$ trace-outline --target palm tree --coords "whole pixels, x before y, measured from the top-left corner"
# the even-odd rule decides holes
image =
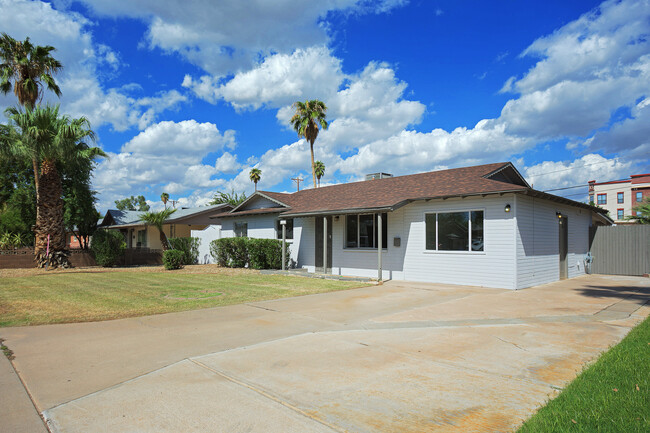
[[[315,174],[317,178],[318,182],[318,187],[320,187],[320,181],[321,177],[323,177],[325,173],[325,164],[321,161],[316,161],[314,165],[315,165]]]
[[[166,210],[166,203],[168,202],[169,198],[169,194],[165,192],[164,191],[161,195],[161,200],[164,204]]]
[[[9,121],[8,125],[3,125],[0,131],[0,152],[14,157],[32,161],[34,165],[35,182],[37,190],[35,237],[35,253],[37,262],[43,266],[48,265],[57,266],[57,263],[51,263],[52,254],[46,257],[45,253],[49,236],[50,253],[66,250],[66,246],[63,219],[63,207],[61,178],[57,166],[63,165],[73,167],[101,156],[107,156],[101,149],[87,145],[86,140],[95,141],[95,134],[90,128],[89,121],[85,118],[72,119],[59,114],[59,106],[48,106],[44,108],[40,107],[33,109],[28,107],[25,111],[12,107],[5,111]]]
[[[257,184],[260,180],[262,172],[260,169],[256,168],[252,168],[249,173],[249,177],[252,182],[254,182],[255,186],[255,191],[257,191]]]
[[[157,212],[152,212],[152,211],[140,214],[140,219],[149,225],[155,226],[159,230],[160,239],[163,251],[165,251],[169,249],[167,238],[163,230],[163,226],[168,218],[177,210],[175,209],[167,209]]]
[[[59,97],[61,92],[52,75],[62,69],[62,64],[49,54],[56,49],[51,46],[34,46],[27,37],[24,41],[18,41],[3,32],[0,37],[0,85],[0,89],[5,95],[11,90],[13,81],[13,90],[20,104],[26,107],[33,108],[41,94],[42,82]]]
[[[299,137],[304,137],[310,143],[311,155],[311,162],[314,188],[316,185],[316,178],[314,158],[314,150],[313,145],[319,133],[319,126],[327,130],[328,124],[325,118],[327,108],[323,102],[318,100],[309,100],[303,103],[298,101],[291,106],[297,110],[290,122],[297,133]]]

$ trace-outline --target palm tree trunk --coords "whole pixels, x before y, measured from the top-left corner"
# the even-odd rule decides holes
[[[41,266],[49,265],[56,267],[60,264],[67,265],[67,261],[62,262],[52,261],[52,253],[66,250],[65,234],[63,223],[63,208],[61,179],[54,161],[50,160],[44,160],[41,165],[41,169],[37,197],[37,216],[35,232],[35,254],[37,262]],[[49,256],[45,257],[48,246],[48,234],[49,236]]]
[[[313,181],[314,188],[316,188],[316,176],[315,172],[314,153],[314,149],[313,147],[314,141],[310,141],[311,157],[311,165],[312,169]]]
[[[37,160],[33,157],[32,162],[34,174],[35,189],[36,193],[36,204],[37,202],[36,211],[36,223],[33,229],[36,233],[36,228],[38,224],[39,216],[39,196],[40,176],[38,164]]]
[[[160,240],[162,246],[162,250],[166,252],[169,248],[167,238],[164,232],[162,227],[160,227],[159,229],[158,227]]]

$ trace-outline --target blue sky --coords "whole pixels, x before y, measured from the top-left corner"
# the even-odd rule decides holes
[[[319,1],[279,0],[272,1],[60,0],[51,3],[22,0],[0,0],[0,29],[19,39],[29,36],[38,44],[55,46],[65,69],[57,78],[64,94],[60,99],[49,95],[44,99],[61,103],[63,112],[89,118],[110,158],[99,163],[94,180],[102,211],[124,196],[143,194],[158,208],[163,190],[184,205],[205,205],[216,191],[253,191],[247,172],[254,166],[262,170],[261,190],[292,191],[295,187],[289,178],[301,175],[310,188],[309,146],[288,127],[293,101],[318,98],[327,103],[330,128],[316,139],[316,158],[326,162],[325,184],[358,180],[366,173],[382,171],[398,175],[498,161],[511,160],[538,190],[585,184],[589,179],[612,180],[650,170],[650,1],[526,1],[325,0]],[[576,200],[586,199],[586,188],[559,192]],[[11,94],[0,98],[0,109],[16,103]]]

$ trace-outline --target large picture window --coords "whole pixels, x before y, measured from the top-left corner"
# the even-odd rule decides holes
[[[426,250],[443,251],[484,251],[484,211],[476,211],[454,212],[445,212],[425,214],[425,246]]]
[[[346,215],[346,248],[377,248],[378,240],[378,227],[377,214],[362,214],[358,215]],[[386,249],[388,244],[387,213],[382,213],[382,249]]]
[[[234,225],[234,231],[235,237],[247,237],[247,222],[235,222]]]
[[[292,240],[293,238],[293,224],[294,220],[292,219],[286,219],[286,239],[288,240]],[[282,239],[282,225],[280,224],[280,220],[276,220],[276,227],[277,239]]]

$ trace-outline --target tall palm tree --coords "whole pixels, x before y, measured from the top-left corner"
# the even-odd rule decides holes
[[[91,161],[100,156],[107,156],[101,149],[89,146],[86,141],[95,141],[95,134],[90,127],[89,121],[85,118],[72,119],[59,114],[59,106],[48,106],[44,107],[28,108],[24,111],[13,107],[8,108],[5,112],[9,120],[8,124],[3,126],[0,132],[0,152],[16,157],[34,161],[35,177],[40,179],[37,183],[37,212],[35,230],[35,253],[37,262],[43,265],[49,264],[56,267],[56,263],[50,263],[52,255],[46,257],[45,253],[47,248],[49,235],[49,249],[52,253],[65,250],[66,246],[63,219],[63,208],[61,178],[57,166],[65,165],[71,167],[86,161]]]
[[[321,161],[316,161],[314,165],[315,165],[315,172],[318,182],[318,187],[320,187],[320,181],[321,177],[323,177],[325,173],[325,164]]]
[[[327,107],[322,101],[316,100],[309,100],[304,102],[297,101],[292,106],[296,111],[290,122],[300,137],[304,137],[310,144],[311,154],[311,162],[314,188],[316,186],[316,177],[314,161],[314,144],[319,132],[319,127],[327,130],[328,124],[325,119]]]
[[[163,230],[163,226],[167,220],[176,210],[171,208],[156,212],[152,212],[152,211],[140,214],[140,219],[149,225],[155,226],[159,230],[160,239],[163,251],[169,250],[169,245],[165,234]]]
[[[255,186],[255,191],[257,191],[257,184],[260,180],[262,172],[260,169],[256,168],[252,168],[249,173],[249,177],[252,182],[254,182]]]
[[[11,90],[13,81],[13,90],[20,104],[26,107],[33,108],[41,95],[43,83],[58,96],[62,95],[60,89],[52,76],[62,69],[62,64],[51,56],[51,52],[56,50],[51,46],[34,46],[27,37],[24,41],[18,41],[3,32],[0,37],[0,85],[0,91],[6,94]]]
[[[161,195],[161,200],[164,204],[166,210],[166,205],[169,199],[169,194],[165,192],[164,191]]]

